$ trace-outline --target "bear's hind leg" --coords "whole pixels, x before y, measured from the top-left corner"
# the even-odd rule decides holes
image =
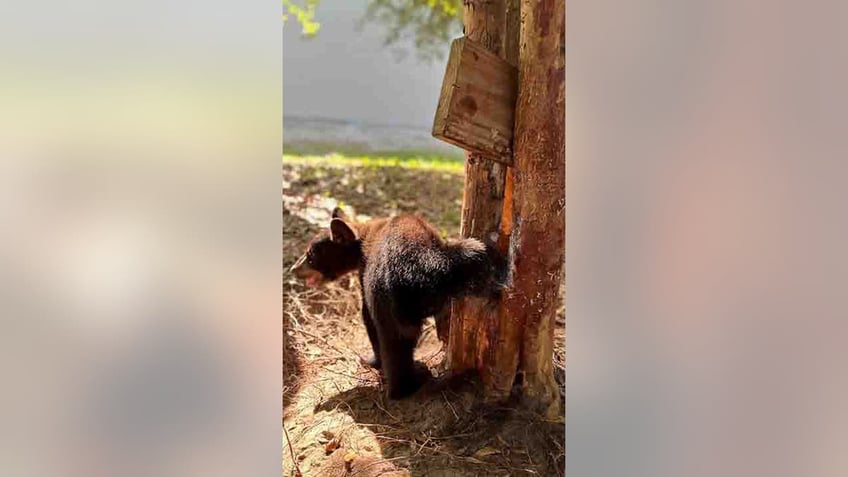
[[[381,369],[382,365],[381,358],[381,354],[379,338],[377,330],[365,301],[363,299],[362,308],[362,317],[369,339],[373,352],[373,356],[369,359],[363,359],[363,362],[367,365],[375,369]]]
[[[411,395],[420,388],[424,381],[414,367],[413,356],[416,340],[395,336],[391,338],[381,337],[383,368],[383,374],[388,390],[388,397],[392,399],[399,399]]]

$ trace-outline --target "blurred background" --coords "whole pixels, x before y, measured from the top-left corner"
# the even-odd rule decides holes
[[[289,155],[337,153],[348,155],[431,155],[460,158],[463,151],[432,138],[430,133],[451,40],[461,35],[461,1],[420,2],[403,0],[322,0],[295,4],[312,8],[306,23],[293,13],[284,30],[284,152]]]
[[[848,271],[848,217],[846,124],[848,64],[845,1],[808,2],[623,2],[619,1],[569,2],[567,36],[567,224],[568,342],[567,463],[571,475],[686,476],[839,476],[848,473],[848,460],[840,443],[848,442],[848,401],[845,288]]]
[[[220,0],[197,2],[155,0],[132,5],[98,0],[75,2],[3,3],[0,10],[0,309],[3,386],[0,409],[0,468],[5,475],[275,475],[280,470],[280,241],[279,170],[281,118],[281,22],[279,4],[249,5]]]

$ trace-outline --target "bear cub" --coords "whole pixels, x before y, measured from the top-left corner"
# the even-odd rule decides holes
[[[362,293],[362,317],[374,354],[368,364],[382,371],[390,398],[397,399],[413,394],[430,376],[429,371],[415,366],[413,354],[425,318],[444,312],[451,298],[467,295],[485,296],[499,293],[505,278],[505,258],[492,246],[475,239],[443,240],[432,226],[418,216],[403,215],[357,223],[349,219],[340,208],[333,211],[329,228],[317,234],[310,242],[304,254],[290,270],[310,287],[325,283],[357,270]]]

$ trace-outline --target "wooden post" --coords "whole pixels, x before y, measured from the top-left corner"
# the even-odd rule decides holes
[[[507,165],[489,159],[477,153],[467,153],[461,224],[462,236],[496,241],[504,253],[508,243],[500,237]],[[449,368],[456,373],[479,369],[487,350],[492,348],[489,342],[489,337],[497,334],[496,317],[489,312],[493,305],[482,299],[470,298],[454,301],[451,312],[447,359]],[[518,36],[517,28],[509,31],[506,23],[508,3],[515,3],[510,0],[465,0],[463,13],[464,31],[468,38],[508,61],[517,58],[517,48],[509,54],[504,49],[504,39],[511,35]],[[509,42],[516,48],[518,42]]]
[[[550,416],[559,413],[559,392],[553,377],[553,331],[565,261],[565,0],[521,0],[522,20],[520,42],[519,86],[515,128],[513,209],[514,219],[511,242],[512,285],[503,302],[505,314],[510,319],[502,320],[501,337],[504,341],[521,340],[520,368],[524,374],[524,395],[535,400]]]
[[[453,301],[448,340],[448,366],[455,374],[475,369],[482,378],[485,395],[490,399],[499,399],[510,395],[518,373],[522,373],[524,397],[552,417],[561,413],[558,389],[553,377],[553,329],[565,259],[564,31],[565,0],[520,0],[512,0],[490,1],[464,1],[465,32],[470,39],[480,43],[512,65],[518,65],[518,87],[511,147],[512,157],[487,158],[475,153],[468,153],[462,215],[462,235],[496,242],[499,249],[509,256],[509,285],[499,301],[492,302],[475,298]],[[472,150],[494,150],[476,133],[445,138]],[[444,88],[439,110],[451,112],[452,100]],[[487,118],[502,117],[491,105],[486,112]],[[458,121],[468,121],[459,110]],[[445,87],[451,85],[449,69]],[[474,129],[463,125],[466,132]],[[495,90],[490,84],[484,89]]]

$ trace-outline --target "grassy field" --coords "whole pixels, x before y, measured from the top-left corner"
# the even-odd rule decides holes
[[[297,198],[312,198],[309,203],[317,203],[318,199],[335,201],[343,207],[349,207],[363,218],[396,215],[400,213],[413,213],[421,215],[436,226],[444,236],[457,236],[459,232],[464,162],[460,159],[430,154],[407,152],[363,155],[334,153],[325,155],[307,154],[303,155],[283,154],[284,178],[284,196],[290,197],[287,207],[293,212],[298,206],[292,203]]]
[[[452,157],[423,152],[390,152],[374,154],[352,152],[342,153],[315,154],[291,152],[286,152],[283,156],[284,163],[319,166],[383,167],[397,167],[454,173],[461,174],[464,169],[464,163],[461,157]]]

